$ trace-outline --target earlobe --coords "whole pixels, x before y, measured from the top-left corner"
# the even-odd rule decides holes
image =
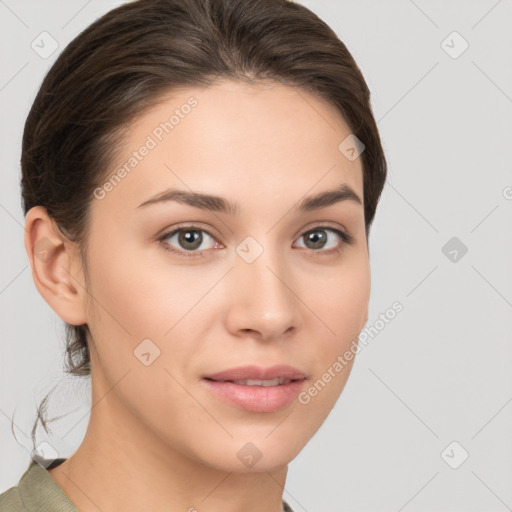
[[[54,220],[50,218],[45,208],[36,205],[27,212],[25,222],[25,247],[29,260],[35,285],[39,292],[61,319],[72,325],[81,325],[87,323],[85,305],[85,285],[79,257],[78,246],[64,237],[60,232]]]

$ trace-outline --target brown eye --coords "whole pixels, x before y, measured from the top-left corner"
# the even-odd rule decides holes
[[[298,240],[303,240],[304,245],[298,245],[318,252],[329,252],[338,250],[345,244],[350,244],[352,241],[352,236],[338,229],[329,227],[322,226],[306,231]]]
[[[170,250],[185,253],[199,253],[204,250],[215,247],[217,243],[213,236],[204,230],[193,227],[182,227],[171,232],[163,236],[160,240]]]
[[[203,237],[201,231],[195,230],[182,230],[178,235],[178,242],[182,248],[190,250],[196,249],[200,247],[203,240]]]
[[[307,247],[313,249],[321,249],[327,243],[328,237],[325,230],[316,229],[318,230],[308,232],[302,236]]]

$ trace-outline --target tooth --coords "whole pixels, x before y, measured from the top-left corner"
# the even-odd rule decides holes
[[[280,384],[281,384],[281,379],[277,378],[275,378],[277,379],[260,381],[262,386],[276,386]]]
[[[276,378],[275,379],[269,380],[250,379],[233,381],[238,385],[257,386],[262,386],[267,387],[272,386],[276,386],[281,384],[290,382],[290,379]]]

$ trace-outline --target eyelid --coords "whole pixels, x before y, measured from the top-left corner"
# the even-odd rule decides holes
[[[338,232],[343,233],[349,239],[353,239],[352,235],[350,235],[348,230],[343,226],[339,224],[328,221],[318,221],[301,229],[295,238],[302,236],[307,233],[316,229],[329,229]]]

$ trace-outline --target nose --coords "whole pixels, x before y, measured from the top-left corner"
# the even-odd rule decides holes
[[[296,285],[291,270],[287,269],[283,258],[271,254],[269,250],[264,252],[251,264],[238,257],[235,267],[230,274],[230,284],[228,292],[230,294],[229,307],[226,319],[226,328],[235,335],[241,337],[249,335],[262,340],[275,340],[289,335],[299,329],[302,324],[301,308],[302,302],[295,289]]]

